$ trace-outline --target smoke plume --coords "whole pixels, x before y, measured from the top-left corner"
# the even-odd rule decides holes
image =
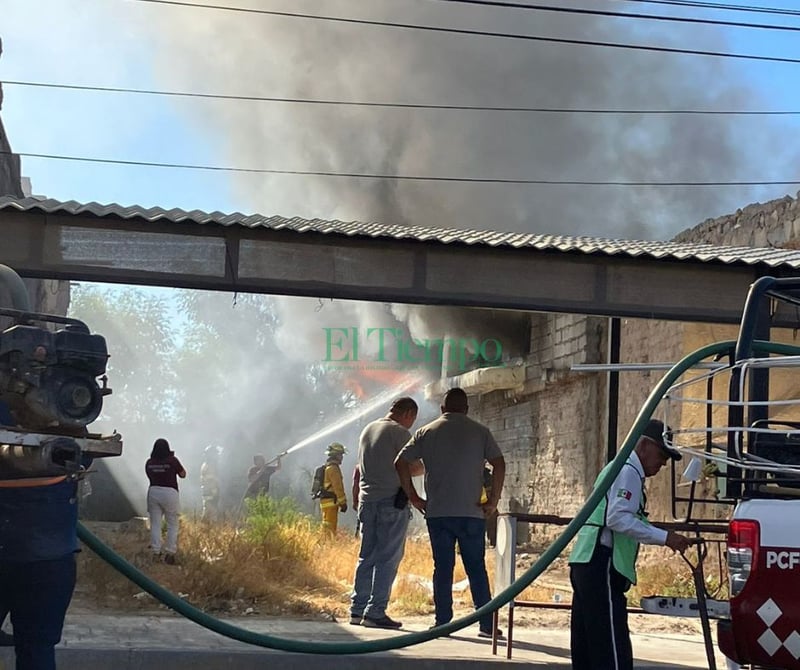
[[[139,9],[154,51],[158,84],[177,89],[252,95],[344,100],[576,108],[768,108],[744,78],[741,61],[595,47],[544,43],[161,5]],[[384,174],[568,180],[723,181],[785,177],[797,154],[784,140],[784,129],[762,117],[537,114],[467,111],[438,111],[194,100],[181,103],[185,116],[214,140],[226,163],[249,167]],[[406,224],[645,239],[667,238],[705,218],[738,208],[763,192],[745,188],[694,188],[510,185],[235,174],[230,181],[236,198],[260,213]],[[727,34],[713,28],[424,1],[314,2],[271,2],[267,9],[476,30],[725,51]],[[242,6],[239,0],[223,0],[216,4]]]

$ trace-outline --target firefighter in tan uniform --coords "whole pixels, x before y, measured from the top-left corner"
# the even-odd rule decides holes
[[[320,507],[322,518],[322,525],[331,535],[335,535],[338,525],[338,514],[346,512],[348,508],[341,467],[346,448],[338,442],[333,442],[327,447],[325,452],[327,459],[325,466],[323,486],[324,493],[320,498]]]
[[[220,511],[220,491],[218,473],[218,466],[219,456],[222,449],[218,446],[210,445],[204,449],[205,459],[201,466],[200,473],[200,482],[202,498],[202,520],[208,522],[215,522],[219,521]]]

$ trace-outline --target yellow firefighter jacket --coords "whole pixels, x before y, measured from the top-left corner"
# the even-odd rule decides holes
[[[320,508],[323,509],[333,507],[340,507],[347,504],[347,500],[343,482],[343,478],[339,464],[329,461],[326,465],[323,486],[323,490],[333,493],[336,497],[324,497],[320,498]]]

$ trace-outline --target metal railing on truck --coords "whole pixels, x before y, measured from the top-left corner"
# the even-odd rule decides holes
[[[573,519],[556,515],[517,513],[501,513],[498,517],[496,547],[496,560],[494,586],[496,592],[502,591],[515,581],[518,537],[517,528],[519,523],[538,525],[567,526]],[[705,588],[704,557],[701,553],[706,543],[712,543],[719,548],[725,540],[728,530],[727,522],[710,523],[659,522],[653,524],[660,528],[688,534],[702,541],[697,543],[697,563],[689,564],[693,571],[696,596],[701,604],[695,611],[687,611],[685,616],[700,616],[701,622],[708,613],[708,602],[719,602],[710,598]],[[570,602],[529,600],[517,597],[508,600],[506,644],[506,659],[512,659],[514,623],[514,611],[516,607],[535,609],[568,610],[572,607]],[[649,614],[663,614],[670,602],[677,599],[663,596],[651,596],[651,607],[627,607],[628,613]],[[499,610],[494,610],[495,630],[498,626]],[[493,640],[492,653],[497,654],[497,641]],[[659,600],[664,602],[659,609]],[[712,609],[711,617],[716,616]]]

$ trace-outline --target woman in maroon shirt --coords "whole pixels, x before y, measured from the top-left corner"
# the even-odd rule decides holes
[[[182,465],[171,450],[168,441],[159,437],[154,443],[151,454],[145,465],[145,471],[150,483],[147,496],[147,507],[150,520],[151,540],[151,548],[156,557],[160,556],[162,547],[162,517],[166,517],[167,528],[166,541],[164,545],[164,562],[174,565],[178,536],[179,496],[177,477],[186,478],[186,472]]]

